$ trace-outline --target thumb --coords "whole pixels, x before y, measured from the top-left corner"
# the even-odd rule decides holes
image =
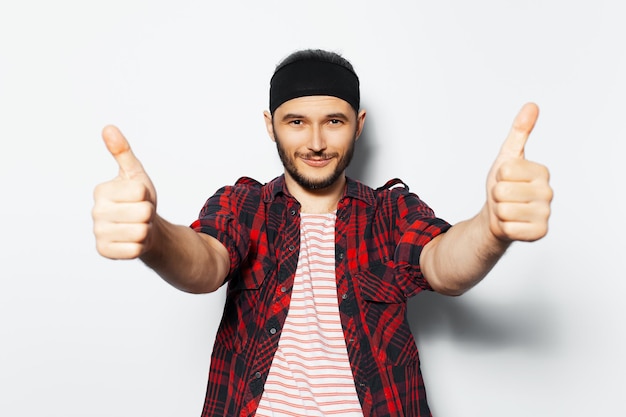
[[[134,155],[127,140],[118,128],[112,125],[107,125],[102,132],[102,137],[107,148],[118,164],[119,168],[119,175],[124,178],[129,179],[138,174],[145,174],[143,167],[139,160]]]
[[[499,155],[511,158],[524,158],[524,149],[528,138],[534,127],[539,115],[539,107],[534,103],[526,103],[521,109],[514,120],[508,136],[502,146]]]

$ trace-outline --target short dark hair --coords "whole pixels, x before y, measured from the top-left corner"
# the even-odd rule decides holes
[[[338,53],[320,49],[304,49],[292,53],[282,60],[275,68],[274,73],[275,73],[283,67],[291,63],[303,60],[309,60],[324,61],[342,66],[356,75],[356,73],[351,63]]]

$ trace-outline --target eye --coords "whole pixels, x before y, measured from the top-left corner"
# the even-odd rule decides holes
[[[328,121],[330,122],[329,123],[333,125],[337,125],[342,124],[342,121],[339,119],[332,119]]]
[[[302,120],[294,119],[289,122],[289,124],[297,126],[302,124]]]

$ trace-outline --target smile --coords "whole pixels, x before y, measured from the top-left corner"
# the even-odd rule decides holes
[[[313,167],[323,167],[329,164],[333,158],[331,157],[327,157],[329,158],[301,158],[302,161],[306,164]]]

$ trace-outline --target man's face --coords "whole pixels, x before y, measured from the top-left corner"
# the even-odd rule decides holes
[[[290,100],[284,103],[275,110],[273,117],[267,113],[265,114],[268,131],[275,142],[287,177],[306,190],[323,190],[335,184],[338,180],[343,179],[344,173],[352,158],[356,141],[361,132],[365,116],[364,110],[357,115],[354,109],[344,100],[329,96],[308,96]]]

